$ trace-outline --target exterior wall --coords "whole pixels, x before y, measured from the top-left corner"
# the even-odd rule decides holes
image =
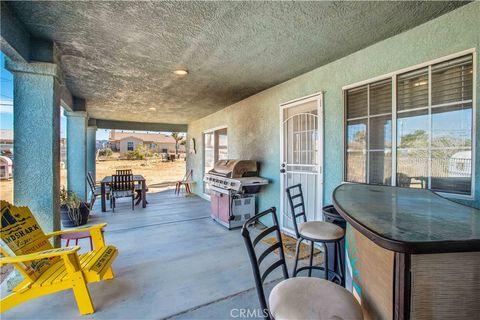
[[[134,137],[130,137],[121,140],[115,143],[115,149],[119,151],[122,155],[128,152],[127,145],[128,147],[128,142],[134,142],[134,149],[138,146],[144,146],[148,148],[157,153],[161,153],[163,149],[167,149],[167,153],[175,153],[175,143],[159,143],[148,141],[143,141],[140,139]],[[179,144],[178,151],[180,153],[185,153],[185,146]],[[155,145],[151,147],[152,143]]]
[[[157,152],[161,153],[163,149],[167,149],[168,151],[168,153],[175,153],[175,144],[169,144],[161,143],[157,143]]]
[[[128,152],[128,142],[133,142],[134,144],[134,150],[137,146],[141,146],[143,145],[143,141],[139,139],[131,137],[126,139],[120,140],[119,145],[119,151],[122,155]]]
[[[259,211],[272,206],[279,207],[280,191],[279,104],[324,90],[324,192],[323,197],[324,205],[330,204],[333,190],[343,179],[343,102],[342,87],[354,83],[472,48],[477,49],[476,92],[476,123],[480,125],[480,92],[479,52],[480,46],[480,2],[472,3],[408,31],[383,41],[252,96],[204,118],[188,123],[188,143],[192,137],[196,145],[196,154],[187,153],[187,167],[193,169],[193,178],[196,182],[194,190],[197,194],[202,194],[203,156],[202,132],[208,129],[228,125],[229,158],[255,159],[260,162],[260,174],[270,180],[270,185],[263,189],[259,197]],[[476,160],[475,200],[466,202],[480,208],[480,161]],[[480,140],[477,130],[476,149],[476,159],[480,159]]]

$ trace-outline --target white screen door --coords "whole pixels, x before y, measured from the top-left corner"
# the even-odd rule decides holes
[[[281,227],[285,232],[293,234],[294,232],[291,212],[285,190],[291,185],[301,184],[304,196],[307,221],[322,219],[321,211],[323,199],[323,175],[322,171],[323,163],[323,106],[322,93],[282,105],[281,106],[281,157],[280,161],[281,187]]]

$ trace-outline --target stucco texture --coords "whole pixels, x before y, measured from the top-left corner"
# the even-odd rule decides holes
[[[89,116],[98,119],[185,124],[224,108],[253,94],[418,25],[465,4],[460,1],[387,1],[383,2],[361,1],[124,1],[11,1],[9,6],[33,37],[53,40],[61,52],[60,63],[69,89],[74,96],[86,99]],[[188,68],[189,76],[179,77],[172,72],[178,68]]]
[[[202,131],[219,126],[228,126],[229,158],[256,159],[261,163],[260,174],[272,182],[259,194],[259,211],[272,206],[279,207],[280,189],[279,104],[324,90],[324,190],[323,199],[324,205],[331,203],[331,196],[334,188],[342,182],[343,170],[343,104],[342,87],[355,83],[471,48],[476,48],[477,52],[480,47],[480,3],[476,2],[467,5],[452,12],[403,33],[380,42],[252,96],[204,118],[189,123],[188,137],[196,139],[197,153],[188,155],[188,167],[193,168],[193,177],[196,182],[195,192],[200,194],[202,190],[203,161]],[[465,201],[480,208],[480,162],[476,160],[476,171],[475,201]],[[477,107],[479,104],[479,74],[478,69],[476,75]],[[476,150],[476,158],[480,159],[480,143],[477,131]],[[480,123],[479,111],[476,111],[476,123]]]
[[[14,204],[20,206],[28,205],[36,217],[43,230],[47,232],[58,230],[60,226],[60,219],[58,190],[60,190],[60,143],[60,88],[56,75],[56,67],[52,65],[42,64],[29,65],[27,69],[24,64],[7,63],[7,67],[14,75],[14,99],[15,103],[14,114],[14,131],[15,137],[14,152],[15,156],[14,185]]]

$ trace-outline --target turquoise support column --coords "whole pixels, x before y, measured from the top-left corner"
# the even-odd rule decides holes
[[[6,68],[14,74],[14,201],[15,205],[26,205],[31,209],[44,232],[59,230],[60,226],[59,194],[60,186],[60,101],[59,70],[57,65],[49,63],[24,63],[7,60]]]
[[[91,172],[94,179],[95,181],[96,179],[96,135],[97,127],[95,126],[90,126],[90,124],[87,128],[87,172]]]
[[[87,150],[87,113],[84,111],[79,111],[75,112],[66,112],[67,120],[67,182],[68,190],[74,192],[83,200],[87,200],[86,176]]]

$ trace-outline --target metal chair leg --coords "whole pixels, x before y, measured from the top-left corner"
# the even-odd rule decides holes
[[[339,270],[338,263],[338,243],[336,240],[334,243],[334,263],[333,270],[337,275],[338,273],[338,268]]]
[[[338,272],[340,276],[341,284],[344,288],[345,284],[345,279],[344,270],[342,269],[343,263],[342,259],[341,250],[340,242],[337,242],[338,246],[338,252],[339,268],[339,272]]]
[[[312,271],[313,261],[314,247],[314,243],[315,242],[311,241],[310,259],[310,261],[309,267],[310,266],[308,273],[308,277],[311,277]]]
[[[324,255],[325,269],[325,273],[324,277],[326,281],[327,280],[329,279],[328,262],[328,252],[327,245],[328,244],[324,243]]]
[[[298,261],[300,248],[300,245],[302,241],[302,238],[298,238],[297,240],[296,249],[296,253],[294,266],[293,271],[292,277],[296,277]]]
[[[95,194],[92,194],[91,200],[90,201],[90,205],[89,203],[90,207],[90,210],[94,209],[93,208],[94,203],[96,198]]]

